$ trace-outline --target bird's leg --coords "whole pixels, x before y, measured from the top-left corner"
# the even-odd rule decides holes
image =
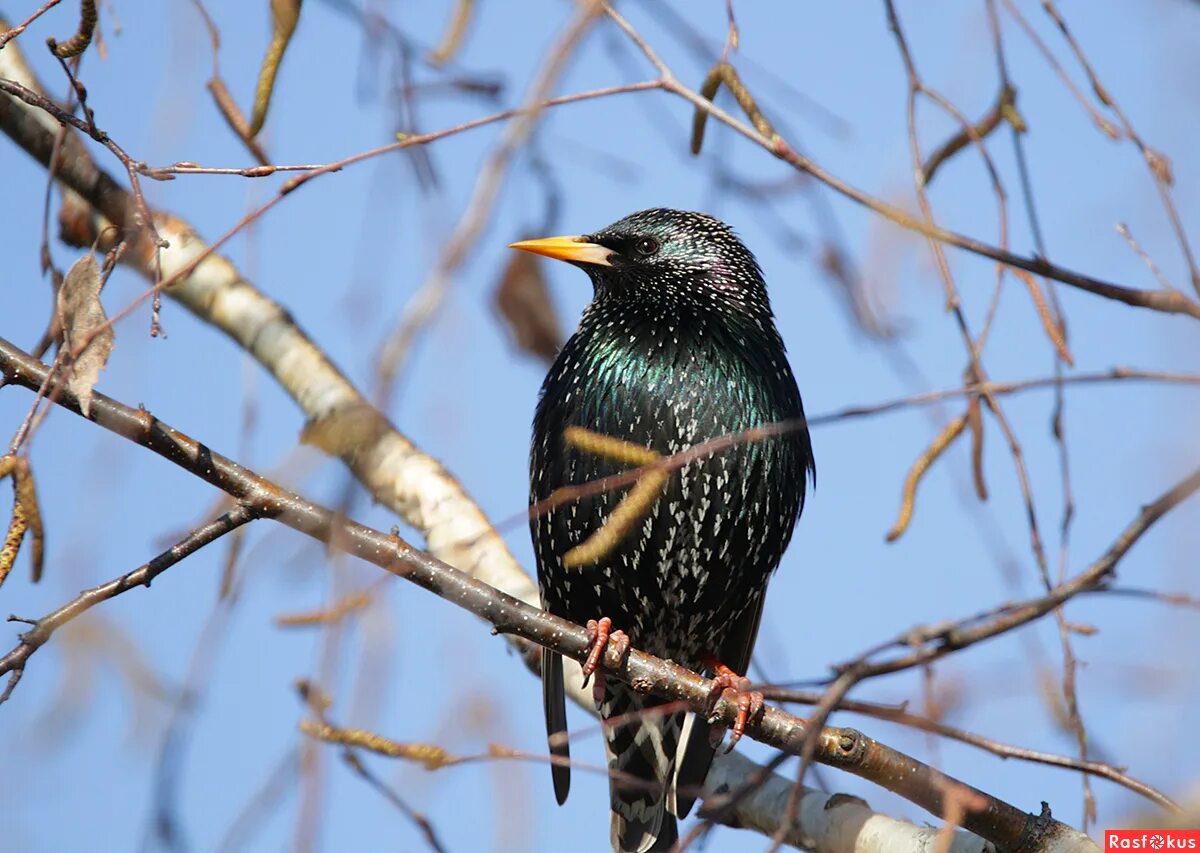
[[[718,702],[726,690],[732,690],[736,696],[738,711],[732,729],[730,742],[726,752],[731,751],[744,734],[747,723],[752,719],[760,717],[764,710],[764,697],[762,693],[751,689],[752,685],[749,679],[738,674],[711,655],[706,654],[701,657],[702,664],[715,674],[710,685],[708,713],[710,720]]]
[[[623,661],[628,654],[630,647],[630,640],[623,630],[612,631],[612,620],[608,617],[602,617],[598,620],[592,618],[586,624],[590,652],[582,666],[583,676],[583,687],[586,687],[593,673],[596,673],[610,639],[614,642],[618,657]],[[603,696],[602,672],[597,677],[597,691]]]

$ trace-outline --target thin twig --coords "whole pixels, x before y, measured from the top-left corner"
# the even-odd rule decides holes
[[[517,153],[531,137],[542,115],[550,94],[582,40],[591,29],[601,10],[599,0],[587,0],[577,11],[547,56],[529,89],[524,108],[505,129],[499,141],[480,170],[465,210],[453,232],[445,242],[433,269],[408,303],[401,318],[380,348],[378,357],[376,401],[380,409],[387,411],[397,374],[420,333],[437,313],[444,302],[456,272],[468,259],[491,215],[505,176]]]
[[[932,718],[908,712],[905,707],[843,698],[834,710],[856,713],[906,726],[971,745],[997,756],[1078,771],[1106,779],[1133,791],[1164,808],[1178,807],[1167,795],[1149,785],[1126,774],[1122,769],[1102,762],[1079,759],[1014,745],[946,724]],[[813,705],[820,703],[826,694],[813,690],[781,689],[763,686],[762,691],[765,697],[780,702]]]
[[[48,1],[36,10],[27,18],[18,25],[0,34],[0,49],[3,49],[8,42],[18,36],[34,21],[50,9],[59,4],[62,0],[46,0]]]
[[[233,509],[214,520],[195,529],[179,542],[147,563],[132,571],[106,583],[88,590],[45,616],[33,622],[31,629],[21,634],[19,645],[0,659],[0,674],[9,673],[9,684],[0,696],[0,705],[6,700],[22,675],[28,660],[60,627],[101,603],[139,586],[148,587],[156,577],[185,558],[238,527],[263,515],[263,510],[238,503]]]
[[[97,22],[97,13],[95,0],[81,0],[80,7],[80,20],[76,34],[60,44],[52,37],[47,39],[47,44],[56,57],[60,59],[67,59],[79,56],[91,43]]]
[[[1146,291],[1114,284],[1064,267],[1037,256],[1022,256],[950,230],[928,224],[906,211],[870,195],[827,171],[800,153],[783,138],[768,138],[683,85],[644,40],[619,13],[609,7],[607,14],[635,43],[663,76],[656,87],[682,98],[798,170],[812,176],[840,194],[884,217],[898,226],[944,243],[1041,276],[1048,276],[1078,289],[1129,305],[1172,314],[1184,314],[1200,320],[1200,304],[1178,292]]]
[[[1049,593],[1040,597],[1006,604],[998,608],[964,619],[913,628],[889,642],[835,668],[839,672],[850,667],[860,667],[879,652],[891,648],[905,648],[907,652],[884,660],[865,664],[864,678],[901,671],[941,658],[953,651],[997,636],[1027,624],[1052,611],[1076,595],[1101,589],[1114,574],[1118,563],[1152,526],[1173,509],[1200,490],[1200,469],[1197,469],[1154,501],[1144,506],[1103,555],[1075,576],[1053,587]]]
[[[1137,132],[1127,115],[1100,80],[1094,68],[1073,36],[1053,0],[1043,0],[1042,7],[1058,27],[1089,79],[1097,98],[1117,116],[1127,136],[1140,151],[1153,178],[1165,211],[1185,260],[1194,290],[1200,295],[1200,273],[1178,211],[1171,194],[1173,179],[1169,161],[1164,155],[1147,145]]]

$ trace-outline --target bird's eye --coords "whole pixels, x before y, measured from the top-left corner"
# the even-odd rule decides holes
[[[636,253],[644,257],[648,257],[655,254],[659,249],[659,244],[657,240],[651,237],[645,237],[638,239],[634,246]]]

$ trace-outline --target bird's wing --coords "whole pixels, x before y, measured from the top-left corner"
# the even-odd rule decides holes
[[[570,786],[570,767],[566,762],[570,757],[563,677],[563,663],[560,655],[547,649],[542,649],[543,700],[549,751],[552,757],[551,769],[554,792],[559,806],[566,801]]]
[[[694,713],[687,715],[680,741],[676,776],[669,808],[680,819],[686,817],[701,792],[716,750],[710,739],[712,727],[700,716]],[[722,648],[715,651],[715,657],[740,675],[747,673],[760,624],[765,600],[765,588],[754,594],[754,599],[730,629]]]

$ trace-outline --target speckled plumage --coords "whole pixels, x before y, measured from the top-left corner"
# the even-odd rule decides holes
[[[583,483],[625,470],[626,466],[566,446],[563,429],[574,424],[669,455],[720,435],[803,416],[801,400],[774,323],[759,264],[725,224],[703,214],[657,209],[639,212],[585,238],[610,250],[610,266],[580,263],[594,282],[594,298],[545,379],[535,419],[531,459],[531,503],[546,499],[557,487]],[[543,607],[578,624],[607,615],[642,650],[698,670],[706,653],[744,674],[752,650],[767,582],[789,542],[813,467],[808,431],[800,429],[762,441],[739,445],[679,469],[643,521],[594,566],[564,569],[561,556],[601,527],[623,493],[605,493],[564,505],[531,520]],[[600,710],[604,718],[634,714],[632,723],[605,729],[610,769],[644,783],[612,782],[613,846],[619,850],[666,849],[676,836],[675,817],[687,814],[714,754],[704,722],[692,719],[684,745],[685,715],[637,715],[662,703],[609,678]],[[561,662],[549,653],[543,661],[548,731],[565,731]],[[555,768],[555,786],[560,802],[566,797],[567,769]]]

